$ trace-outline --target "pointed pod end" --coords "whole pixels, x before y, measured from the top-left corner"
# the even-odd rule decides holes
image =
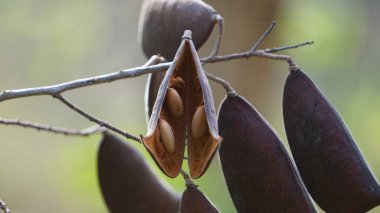
[[[185,30],[183,35],[182,38],[183,39],[191,40],[192,38],[192,31],[190,30]]]

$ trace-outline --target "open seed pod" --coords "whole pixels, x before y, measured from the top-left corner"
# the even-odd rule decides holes
[[[143,157],[131,146],[124,142],[120,139],[108,133],[105,133],[99,148],[98,157],[98,176],[101,190],[105,201],[110,212],[115,213],[151,212],[174,213],[178,212],[180,201],[179,196],[171,189],[155,176]]]
[[[283,114],[286,131],[290,147],[296,163],[303,180],[313,198],[324,211],[331,212],[365,212],[380,204],[380,188],[376,179],[370,169],[341,117],[332,105],[307,75],[300,70],[291,72],[286,81],[283,99]]]
[[[219,153],[224,176],[232,199],[238,212],[288,212],[297,213],[317,212],[295,167],[283,144],[272,128],[262,116],[243,98],[235,94],[230,94],[223,101],[219,109],[218,122],[220,134],[223,138],[223,142],[220,148]]]
[[[139,41],[145,54],[148,58],[155,54],[159,54],[168,60],[173,59],[180,42],[181,36],[185,30],[190,30],[194,33],[193,41],[196,49],[200,47],[209,37],[215,24],[216,12],[212,7],[200,0],[145,0],[143,3],[140,15],[139,24]]]
[[[208,82],[191,39],[191,31],[186,31],[179,49],[160,86],[158,94],[149,123],[147,135],[142,138],[143,143],[158,165],[163,172],[170,177],[177,177],[182,165],[184,154],[185,141],[187,141],[188,149],[188,159],[191,178],[198,178],[204,173],[217,149],[221,140],[218,131],[212,93]]]
[[[197,186],[193,185],[187,187],[182,196],[181,202],[180,205],[180,213],[219,213],[219,211],[203,193],[199,190]]]

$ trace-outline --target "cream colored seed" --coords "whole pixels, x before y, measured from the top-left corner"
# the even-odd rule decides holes
[[[171,127],[168,122],[163,119],[160,119],[158,125],[158,126],[160,133],[160,139],[165,148],[168,152],[173,153],[175,149],[175,140],[173,132]]]
[[[207,133],[208,127],[207,120],[205,112],[205,108],[204,105],[198,107],[194,114],[192,122],[191,131],[193,138],[198,139],[202,137]]]
[[[167,104],[170,111],[175,117],[180,117],[183,113],[183,104],[182,100],[180,96],[176,90],[172,88],[168,88],[166,96],[167,100]]]

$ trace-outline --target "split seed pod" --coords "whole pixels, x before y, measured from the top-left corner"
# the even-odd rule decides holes
[[[180,40],[182,35],[185,30],[190,30],[194,33],[193,42],[196,49],[205,43],[211,33],[216,21],[217,12],[210,6],[200,0],[145,0],[143,3],[140,15],[139,24],[139,37],[142,48],[145,54],[148,58],[156,54],[159,54],[168,60],[173,59],[177,49],[180,44]]]
[[[181,202],[180,205],[180,213],[219,213],[219,211],[211,202],[198,188],[199,187],[192,185],[194,186],[191,186],[187,187],[182,196]]]
[[[380,188],[376,179],[370,169],[341,117],[333,106],[306,74],[300,70],[291,72],[286,81],[284,90],[283,105],[284,122],[289,143],[291,150],[303,180],[313,198],[324,211],[331,212],[343,212],[347,213],[354,212],[365,212],[380,204]]]
[[[105,201],[110,212],[114,213],[137,212],[150,212],[173,213],[178,212],[180,201],[179,197],[168,185],[164,185],[162,181],[154,174],[142,155],[131,146],[120,139],[108,133],[104,133],[104,136],[100,145],[98,155],[98,176],[101,190]]]
[[[186,31],[179,49],[160,86],[157,97],[149,123],[147,135],[142,138],[143,143],[162,171],[167,175],[172,178],[176,177],[181,169],[184,155],[185,141],[187,141],[188,149],[188,159],[191,178],[199,178],[206,170],[220,143],[221,138],[218,134],[218,129],[217,125],[213,99],[210,87],[191,39],[191,31]],[[163,138],[161,134],[166,134],[171,131],[174,134],[175,146],[173,153],[165,148],[161,139]],[[192,130],[192,123],[200,122],[204,118],[208,124],[202,127],[207,129],[198,129],[203,135],[196,135],[196,138],[191,134]],[[179,116],[173,114],[171,103],[182,103],[183,109],[183,113]],[[164,131],[160,131],[159,124],[162,119],[170,125]],[[204,108],[204,113],[195,113],[199,107]],[[173,93],[166,91],[174,89],[177,95],[170,97]],[[176,99],[173,101],[167,101],[171,99]]]
[[[317,212],[310,198],[294,164],[281,141],[272,128],[262,116],[243,98],[235,94],[231,94],[224,99],[219,109],[218,122],[220,134],[223,138],[219,153],[224,176],[232,199],[238,212],[281,212],[304,213]]]
[[[217,12],[209,5],[200,0],[144,0],[139,21],[139,33],[138,37],[145,55],[149,58],[155,54],[159,54],[167,60],[171,61],[174,57],[180,43],[180,38],[185,30],[190,30],[194,33],[193,42],[196,49],[200,48],[208,39],[216,22]],[[166,73],[161,72],[149,74],[147,84],[145,97],[146,113],[148,120],[152,112],[153,106],[156,99],[159,87]]]

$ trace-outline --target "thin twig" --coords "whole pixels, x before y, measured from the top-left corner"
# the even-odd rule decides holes
[[[9,208],[8,209],[7,204],[0,199],[0,209],[4,211],[6,213],[10,213],[11,212]]]
[[[213,58],[213,57],[218,55],[220,48],[224,32],[224,20],[222,16],[218,14],[216,14],[215,17],[215,22],[216,22],[218,26],[218,30],[217,37],[215,41],[215,43],[210,55],[206,58]]]
[[[131,78],[139,76],[150,73],[159,72],[165,71],[170,66],[171,62],[167,62],[156,65],[146,66],[142,66],[108,74],[76,80],[60,84],[48,86],[13,90],[6,90],[0,93],[0,102],[7,100],[31,96],[48,95],[54,96],[63,92],[84,87],[105,83],[127,78]],[[306,45],[312,44],[314,42],[307,42],[300,44],[296,45],[262,50],[258,50],[254,52],[249,51],[237,53],[221,56],[217,56],[210,58],[208,57],[200,60],[204,63],[213,63],[223,61],[227,61],[237,59],[253,57],[259,57],[268,58],[276,60],[283,60],[287,61],[291,70],[299,66],[294,66],[295,62],[288,56],[281,55],[267,54],[265,53],[278,52],[284,50],[295,48]]]
[[[250,50],[251,52],[255,52],[257,49],[262,43],[265,39],[270,33],[273,29],[275,27],[276,23],[275,21],[272,21],[271,25],[270,25],[255,44]]]
[[[211,80],[216,82],[222,85],[224,88],[227,94],[227,95],[232,96],[230,95],[235,95],[236,93],[234,89],[232,87],[229,82],[225,80],[210,73],[206,72],[205,71],[206,76]]]
[[[187,188],[193,188],[197,187],[191,179],[189,175],[182,169],[181,168],[180,173],[183,177],[185,181],[185,184]]]
[[[137,137],[119,129],[115,127],[107,122],[105,122],[93,116],[82,110],[65,98],[62,95],[58,94],[54,96],[54,97],[58,99],[67,106],[78,113],[85,117],[91,121],[96,123],[100,125],[101,126],[120,134],[127,138],[135,141],[141,143],[140,138]]]
[[[269,53],[274,53],[290,49],[297,49],[297,48],[302,46],[311,45],[315,43],[314,41],[305,41],[307,42],[300,43],[298,44],[285,46],[277,48],[273,48],[264,50],[264,52]]]
[[[22,126],[20,127],[35,129],[39,131],[44,131],[51,132],[59,134],[75,136],[88,136],[105,130],[105,128],[98,125],[93,126],[85,129],[79,130],[70,129],[52,126],[51,125],[47,125],[34,122],[27,121],[23,121],[16,119],[10,119],[0,118],[0,124],[10,125],[17,126]]]

